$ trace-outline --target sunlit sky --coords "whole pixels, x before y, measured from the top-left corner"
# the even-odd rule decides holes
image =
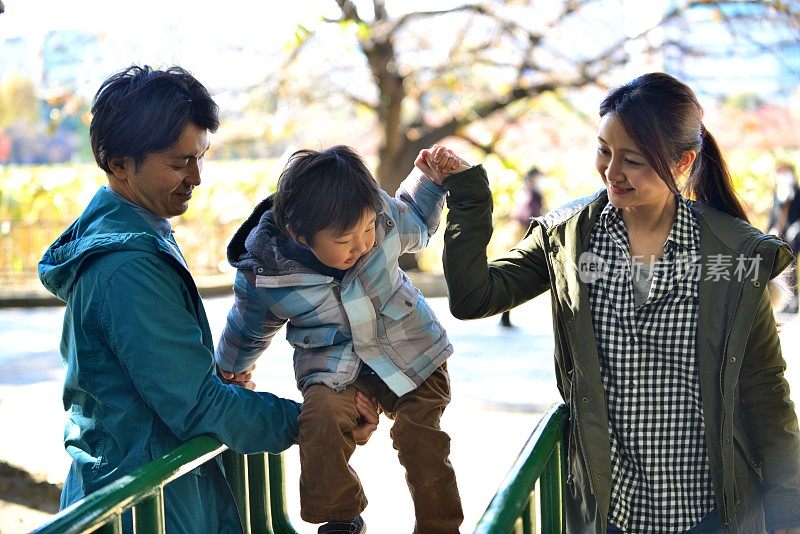
[[[338,18],[339,10],[334,0],[229,0],[225,2],[205,0],[140,0],[136,2],[113,0],[4,0],[6,11],[0,18],[0,47],[9,38],[24,38],[27,44],[26,52],[14,51],[12,55],[28,55],[23,59],[16,58],[16,65],[27,66],[34,74],[41,59],[39,49],[46,33],[55,30],[76,30],[103,36],[103,50],[88,50],[95,55],[83,63],[81,76],[85,81],[85,87],[75,87],[80,92],[92,91],[104,77],[130,63],[143,63],[158,67],[180,64],[191,71],[213,91],[246,86],[263,80],[265,74],[279,67],[287,52],[286,47],[299,23],[313,30],[327,30],[320,17]],[[587,10],[587,16],[597,17],[596,39],[610,20],[628,35],[635,35],[653,24],[673,0],[612,0],[598,10]],[[738,73],[745,77],[734,81],[741,84],[755,77],[774,78],[774,61],[759,61],[746,64],[734,63],[712,76],[726,78]],[[466,2],[453,0],[387,0],[387,10],[394,15],[407,11],[446,9]],[[546,11],[558,7],[559,1],[540,0],[537,4],[537,18],[546,19]],[[371,17],[371,0],[357,0],[356,4],[365,18]],[[9,58],[0,51],[0,76],[11,67],[2,61]],[[591,46],[595,39],[576,39],[572,46]]]
[[[6,11],[0,18],[0,39],[24,35],[30,36],[49,31],[70,29],[94,31],[103,29],[109,32],[131,35],[148,35],[158,39],[158,33],[177,26],[186,35],[194,34],[197,42],[214,42],[214,37],[239,40],[244,43],[265,39],[278,43],[290,36],[298,22],[313,26],[323,16],[336,17],[339,11],[334,0],[307,0],[273,1],[229,0],[224,2],[204,0],[140,0],[136,2],[124,2],[109,0],[4,0]],[[441,9],[465,3],[452,0],[389,0],[386,7],[391,13],[419,9]],[[356,1],[361,12],[368,16],[371,2]]]
[[[319,19],[321,2],[303,1],[281,2],[278,16],[273,2],[255,2],[244,0],[229,0],[225,2],[174,0],[142,0],[135,2],[122,2],[102,0],[5,0],[6,12],[0,16],[0,41],[20,36],[32,43],[40,43],[47,32],[55,30],[75,30],[93,33],[103,33],[112,42],[121,44],[114,53],[113,63],[121,67],[130,62],[142,62],[157,66],[179,63],[208,80],[243,74],[235,61],[216,61],[220,54],[234,46],[254,56],[276,54],[291,35],[297,23],[315,24]]]
[[[68,2],[61,0],[5,0],[6,13],[0,19],[0,38],[24,35],[34,35],[41,32],[72,29],[95,31],[101,29],[116,33],[150,35],[157,37],[157,32],[177,23],[191,24],[198,39],[216,34],[226,36],[237,35],[244,38],[255,33],[278,34],[292,29],[284,21],[301,19],[304,13],[318,12],[318,6],[324,3],[305,0],[289,2],[280,2],[280,9],[275,9],[274,3],[231,0],[224,2],[177,0],[140,0],[136,2],[119,2],[103,0],[75,0]],[[274,15],[276,11],[280,11],[280,17]]]
[[[106,70],[101,78],[129,63],[144,63],[159,67],[179,64],[190,70],[210,87],[236,86],[257,80],[286,53],[285,47],[299,23],[311,29],[323,28],[321,17],[337,18],[340,14],[335,0],[307,0],[273,1],[229,0],[225,2],[202,0],[141,0],[133,3],[113,0],[4,0],[6,11],[0,17],[0,46],[8,39],[23,37],[27,43],[40,44],[46,33],[55,30],[74,30],[104,35],[107,43],[112,43],[113,57],[97,58],[114,66],[95,65],[95,69]],[[397,0],[387,2],[387,9],[392,13],[417,9],[441,9],[464,3],[451,0]],[[371,2],[356,2],[365,18],[371,16]],[[30,65],[37,61],[38,49],[31,52]],[[0,75],[4,66],[0,60]]]

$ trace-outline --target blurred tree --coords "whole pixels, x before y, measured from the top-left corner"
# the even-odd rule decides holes
[[[536,100],[547,93],[562,98],[571,90],[606,87],[619,81],[620,70],[666,70],[664,64],[671,60],[679,70],[683,64],[673,58],[696,58],[710,54],[731,55],[731,47],[709,46],[708,40],[686,39],[685,27],[699,20],[710,21],[737,42],[753,46],[738,46],[736,53],[764,54],[770,49],[780,56],[797,53],[798,3],[794,2],[756,1],[660,0],[656,2],[585,0],[554,0],[550,1],[500,0],[458,5],[447,9],[391,12],[384,0],[361,1],[335,0],[339,12],[318,28],[298,27],[284,68],[265,84],[272,92],[268,99],[294,110],[325,103],[332,116],[341,117],[347,105],[353,118],[360,113],[362,130],[369,131],[377,152],[376,177],[386,190],[394,192],[419,150],[454,135],[489,153],[495,151],[508,121],[520,120],[535,107]],[[365,149],[344,136],[344,121],[332,121],[340,131],[341,141]],[[787,35],[794,48],[786,48],[775,36]],[[391,7],[404,10],[402,2],[396,2]],[[364,125],[364,110],[371,120]],[[503,114],[502,121],[490,120]]]
[[[14,72],[0,79],[0,130],[21,123],[30,125],[36,123],[39,119],[39,102],[36,96],[33,82],[18,73]]]

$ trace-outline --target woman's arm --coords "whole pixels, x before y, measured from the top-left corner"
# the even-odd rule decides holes
[[[464,319],[484,317],[499,313],[522,303],[549,289],[549,273],[543,244],[541,227],[536,227],[520,244],[492,262],[487,261],[486,248],[493,232],[492,221],[493,202],[487,176],[482,166],[476,166],[447,178],[442,185],[448,190],[447,205],[449,209],[445,231],[443,259],[451,310],[454,316]]]
[[[794,406],[790,399],[789,386],[784,377],[786,362],[782,356],[779,337],[767,292],[764,292],[749,337],[740,375],[740,385],[741,397],[748,420],[749,437],[763,463],[762,470],[764,489],[764,508],[768,530],[800,526],[800,516],[795,511],[800,509],[800,435]]]

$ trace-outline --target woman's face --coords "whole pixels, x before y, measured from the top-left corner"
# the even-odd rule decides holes
[[[608,113],[601,118],[598,135],[598,147],[596,157],[596,167],[607,189],[610,203],[616,208],[623,209],[652,206],[663,206],[673,193],[646,160],[641,151],[630,138],[619,123],[614,113]]]

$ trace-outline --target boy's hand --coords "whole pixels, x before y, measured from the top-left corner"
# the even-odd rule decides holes
[[[446,177],[452,174],[464,171],[472,167],[467,162],[445,147],[441,145],[435,145],[430,149],[422,149],[415,160],[415,166],[434,182],[441,185]]]
[[[225,384],[232,384],[250,390],[255,390],[256,384],[251,381],[253,371],[255,370],[256,365],[254,364],[248,369],[241,373],[235,373],[223,371],[219,366],[216,367],[217,373]]]
[[[359,415],[358,426],[354,429],[353,434],[354,440],[357,445],[365,445],[376,429],[378,425],[380,409],[376,400],[368,397],[360,391],[356,391],[355,398],[355,405]]]

